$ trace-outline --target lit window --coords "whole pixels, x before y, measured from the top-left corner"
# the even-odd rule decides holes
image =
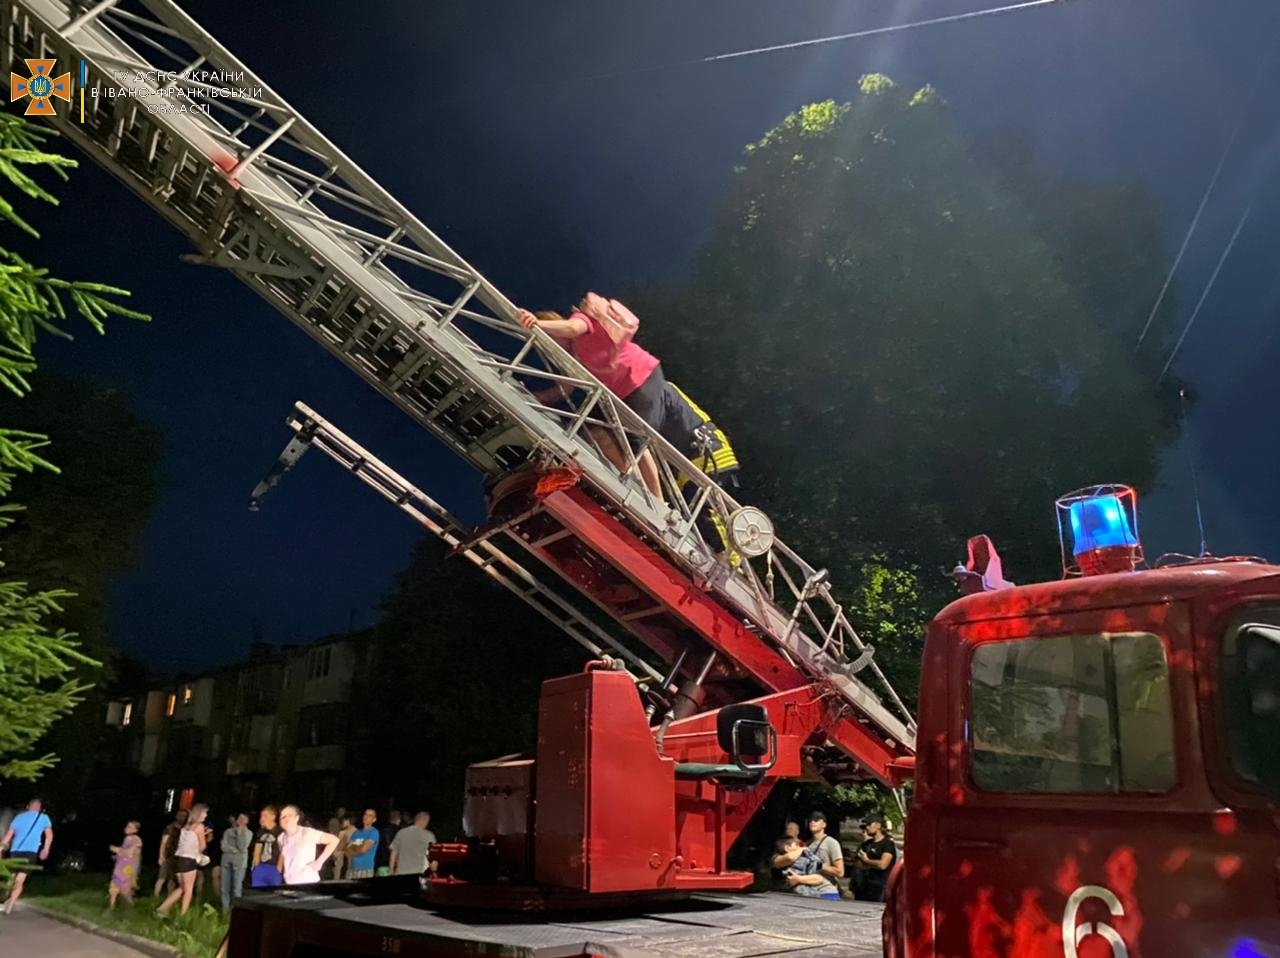
[[[190,685],[184,685],[182,691],[182,701],[183,705],[191,703],[193,696],[193,687]]]
[[[165,714],[168,716],[173,716],[175,711],[176,703],[176,694],[170,693],[167,697]]]
[[[121,726],[127,726],[131,723],[132,706],[131,702],[124,703],[124,706],[121,721]]]

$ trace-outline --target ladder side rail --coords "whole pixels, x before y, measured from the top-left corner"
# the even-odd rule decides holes
[[[305,405],[298,403],[298,415],[291,416],[289,425],[296,433],[308,436],[309,443],[409,515],[453,549],[463,543],[465,528],[448,510]],[[597,657],[606,653],[605,647],[595,643],[586,633],[590,633],[623,658],[646,677],[637,681],[661,680],[663,676],[652,666],[550,589],[519,563],[488,539],[472,547],[461,549],[458,553],[516,595]]]
[[[326,154],[326,161],[375,195],[385,208],[393,209],[405,221],[400,224],[410,232],[416,229],[431,237],[427,245],[451,260],[458,268],[471,274],[486,288],[493,289],[479,274],[433,234],[307,122],[246,66],[227,51],[175,5],[161,0],[148,0],[145,4],[174,34],[183,36],[210,66],[229,73],[244,72],[254,86],[263,86],[263,101],[290,118],[287,122],[306,133],[313,152]],[[613,397],[601,395],[593,398],[594,404],[603,408],[612,428],[623,435],[614,435],[622,449],[630,455],[630,444],[625,437],[626,433],[645,435],[649,428]],[[553,356],[560,364],[579,365],[556,343],[547,336],[540,345],[540,354]],[[654,452],[668,465],[672,457],[687,463],[684,456],[669,446]],[[571,378],[579,382],[590,382],[598,389],[602,388],[590,373],[578,366]],[[680,554],[689,558],[697,549],[697,540],[687,536],[690,548]],[[688,531],[693,515],[682,515],[681,528]],[[502,297],[502,304],[514,316],[514,306]],[[683,503],[679,496],[671,496],[680,513]],[[688,465],[686,473],[702,478],[697,470]],[[635,502],[624,499],[619,505],[635,508]]]
[[[395,213],[402,231],[425,238],[424,245],[448,261],[451,266],[475,279],[491,306],[508,315],[508,320],[514,316],[514,306],[476,271],[313,127],[243,63],[236,58],[179,8],[166,0],[143,0],[143,4],[160,22],[154,27],[169,36],[181,38],[190,45],[192,52],[199,51],[198,58],[220,72],[243,73],[254,87],[263,87],[262,101],[255,101],[279,114],[291,129],[290,140],[299,140],[299,146],[317,156],[323,156],[330,167],[374,197],[370,204]],[[107,10],[101,15],[104,21],[113,17],[126,18],[138,27],[145,23],[144,19],[120,10]],[[571,358],[548,337],[540,352],[552,354],[562,363]],[[114,62],[142,67],[149,66],[139,54],[132,57],[115,56]],[[628,426],[643,435],[648,428],[636,417]],[[614,403],[606,400],[610,420],[620,418]],[[576,378],[583,376],[601,389],[593,376],[580,369]],[[622,433],[622,423],[610,423],[617,430]],[[89,24],[81,17],[80,28],[85,29]],[[629,453],[629,444],[624,441],[619,444]],[[158,43],[149,43],[153,48],[166,49]],[[129,27],[133,34],[139,35],[135,27]],[[184,58],[172,54],[179,63]],[[202,84],[209,89],[218,84]],[[620,414],[625,419],[629,410]]]
[[[338,159],[328,167],[327,174],[331,176],[335,170],[357,171],[363,186],[371,188],[378,195],[374,200],[350,191],[341,191],[346,198],[358,200],[367,207],[362,212],[387,224],[411,215],[394,201],[335,147],[307,125],[305,119],[263,84],[264,100],[241,98],[231,102],[261,106],[258,115],[267,110],[280,115],[284,121],[272,131],[267,125],[249,120],[236,129],[256,128],[268,133],[267,140],[273,142],[275,137],[315,157],[327,160],[335,154]],[[151,23],[154,28],[164,30],[171,36],[181,37],[195,49],[219,48],[218,61],[211,59],[207,53],[197,57],[197,61],[208,61],[207,65],[230,72],[245,71],[255,84],[261,84],[260,80],[240,62],[220,48],[214,40],[174,7],[173,12],[186,20],[187,34]],[[436,260],[437,264],[448,273],[475,278],[481,285],[487,282],[433,234],[433,241],[427,245],[447,260]],[[133,50],[128,56],[119,51],[101,56],[116,65],[146,70],[152,66]],[[210,131],[217,140],[229,140],[246,152],[261,150],[262,144],[252,148],[228,131],[216,128],[216,124],[209,123]],[[313,143],[300,143],[280,134],[286,127],[290,129],[301,124],[309,129]],[[185,79],[183,84],[211,91],[224,91],[232,88],[226,83],[206,83],[193,79]],[[163,45],[149,40],[136,29],[129,27],[129,35],[143,38],[152,49],[164,50]],[[114,10],[105,12],[103,18],[126,16],[127,11]],[[306,175],[304,171],[281,160],[280,164],[295,172]],[[230,109],[228,101],[214,99],[213,104]],[[147,23],[143,18],[127,15],[134,24]],[[185,58],[170,51],[170,55],[179,63]],[[332,183],[329,188],[337,192],[341,189]],[[118,30],[121,24],[111,24]],[[268,154],[262,153],[259,158],[265,158]],[[172,80],[164,86],[173,86]],[[188,65],[182,72],[190,71]]]
[[[914,731],[916,726],[914,717],[883,672],[874,656],[872,654],[867,660],[865,667],[876,676],[880,684],[910,728]],[[870,648],[861,639],[845,614],[843,608],[827,593],[824,597],[833,609],[833,625],[842,629],[859,651],[866,652]]]
[[[581,384],[587,388],[604,389],[585,369],[579,368],[572,377],[574,381]],[[619,494],[617,489],[610,489],[606,487],[605,491],[613,493],[611,496],[619,505],[634,509],[637,504],[635,495]],[[136,59],[116,53],[117,54],[108,54],[107,58],[113,62],[122,64],[129,63],[140,69],[148,65]],[[176,221],[178,225],[199,244],[204,238],[201,234],[191,235],[196,231],[193,231],[188,223],[181,221]],[[617,419],[617,407],[606,399],[601,403],[598,398],[596,403],[606,410],[606,413],[613,413],[613,418]],[[107,157],[97,156],[97,159],[110,167],[114,166]],[[642,497],[647,497],[647,493],[637,483],[633,481],[632,486],[639,489]],[[470,269],[470,268],[453,254],[459,265],[459,269]],[[607,471],[608,467],[601,459],[598,466]],[[457,444],[451,442],[450,445],[455,448],[455,451],[461,451],[465,456],[465,450],[457,449]],[[353,365],[347,357],[342,357],[359,372],[364,372]],[[576,461],[580,457],[571,455],[567,458],[572,461]],[[350,162],[343,157],[341,161],[350,166]],[[474,279],[482,281],[482,278],[473,273]],[[237,60],[233,65],[238,69],[240,65]],[[618,429],[618,424],[610,424],[613,428]],[[217,63],[211,60],[211,66],[217,66]],[[511,323],[515,330],[520,328]],[[274,202],[288,202],[283,200],[278,200]],[[170,216],[171,221],[175,221],[174,217]],[[394,400],[398,397],[393,396],[389,396]],[[285,107],[281,104],[277,104],[283,109]],[[199,125],[199,121],[196,121],[196,125]],[[439,430],[434,430],[436,431],[439,436]],[[246,279],[243,275],[241,278]],[[251,281],[251,285],[255,285]]]
[[[611,421],[611,425],[616,425],[621,431],[635,433],[648,439],[650,445],[664,464],[665,479],[670,483],[672,468],[672,464],[677,470],[683,463],[689,471],[682,473],[688,476],[689,480],[703,484],[713,484],[710,479],[688,465],[687,459],[680,453],[669,446],[659,437],[651,435],[647,426],[620,402],[616,402],[612,396],[599,395],[595,397],[597,405],[604,409],[606,415]],[[644,516],[644,511],[657,511],[639,509],[640,504],[635,498],[624,493],[619,504],[625,509],[631,510],[634,519],[637,512],[641,513],[640,518],[647,518],[651,521],[642,525],[650,524],[650,529],[658,532],[660,538],[667,544],[668,548],[673,548],[681,559],[690,562],[702,573],[709,571],[707,565],[714,565],[714,561],[706,553],[705,549],[700,548],[700,543],[692,541],[687,537],[682,541],[678,538],[673,542],[668,529],[660,524],[654,529],[653,519],[658,518],[652,515]],[[771,610],[777,613],[773,615],[758,615],[762,608],[766,613],[770,611],[763,599],[758,588],[754,588],[755,595],[744,594],[744,590],[732,588],[739,584],[730,580],[730,587],[725,590],[732,601],[750,615],[757,613],[753,617],[759,626],[769,632],[777,639],[781,628],[785,628],[784,622],[786,617],[781,614],[780,610]],[[714,502],[719,508],[722,515],[726,515],[738,505],[725,493],[717,487],[709,491],[705,500],[708,504]],[[546,342],[539,344],[539,352],[552,357],[561,364],[572,363],[578,365],[555,343],[545,336]],[[825,662],[810,655],[802,655],[804,659],[815,666],[818,674],[823,674],[832,667],[833,663]],[[535,436],[539,436],[539,441],[545,440],[545,432],[540,435],[536,421],[531,425],[526,421],[520,424]],[[262,172],[265,167],[261,166],[257,169],[247,169],[246,173],[253,176],[256,181],[267,179]],[[608,498],[617,500],[617,483],[605,484],[603,491],[615,493]],[[471,269],[445,246],[438,244],[447,255],[451,254],[461,266],[469,270]],[[601,486],[599,470],[591,470],[592,485]],[[800,558],[784,548],[776,550],[780,553],[796,560]],[[339,154],[339,165],[354,166],[345,156]],[[24,5],[29,6],[41,5],[41,0],[25,0]],[[594,377],[580,369],[574,371],[580,375],[584,375],[590,380],[594,381]],[[579,461],[580,456],[574,456],[571,451],[567,456],[568,461]],[[232,58],[227,62],[238,70],[241,65]],[[371,180],[356,168],[360,178],[372,184]],[[638,484],[628,476],[632,492]],[[155,3],[148,6],[168,7],[172,5],[161,3]],[[319,141],[321,147],[330,146],[320,136]],[[506,403],[498,403],[510,412],[512,407]],[[287,105],[279,101],[281,111],[287,111]],[[477,287],[478,292],[483,290],[483,280],[475,274],[477,279],[481,279],[481,285]],[[508,307],[512,305],[503,299],[500,304]],[[622,447],[630,452],[629,443],[623,443]],[[670,524],[670,514],[672,510],[668,510],[667,524]],[[565,450],[559,449],[560,456],[565,456]],[[681,523],[684,529],[689,529],[689,524]],[[348,360],[348,364],[360,371],[355,365]],[[464,371],[463,375],[470,379],[471,375]],[[534,336],[543,335],[538,331],[534,331]],[[266,185],[260,182],[256,182],[257,187]],[[681,502],[680,497],[674,497],[674,501]],[[296,191],[290,188],[290,192],[297,196]],[[678,507],[675,511],[678,516],[681,511]],[[215,64],[214,58],[205,57]],[[688,519],[687,513],[679,518]],[[45,2],[44,6],[56,6]],[[194,22],[186,18],[190,24],[194,26]],[[288,111],[294,118],[298,115]],[[377,190],[385,196],[385,191]],[[260,82],[254,77],[254,83]],[[407,212],[400,208],[398,212]],[[248,194],[253,196],[253,189]],[[608,485],[615,485],[611,490]],[[252,76],[246,69],[247,75]],[[109,168],[114,165],[108,163]],[[197,31],[203,34],[196,26]],[[597,386],[598,390],[604,388]],[[335,147],[332,152],[337,152]],[[429,235],[434,238],[434,233]],[[473,275],[475,270],[470,270]],[[684,545],[684,551],[680,550]]]
[[[215,68],[235,73],[243,72],[250,85],[263,88],[265,100],[296,120],[290,132],[291,138],[333,160],[343,180],[355,185],[380,207],[395,214],[407,228],[407,234],[426,251],[454,264],[482,281],[480,297],[494,311],[509,312],[514,319],[515,307],[499,290],[486,280],[458,254],[353,161],[334,145],[316,128],[294,109],[252,70],[229,51],[172,0],[141,0],[142,4],[164,25],[174,31],[203,55]]]
[[[815,592],[807,594],[803,584],[816,575],[816,569],[779,540],[774,547],[775,560],[789,560],[791,568],[784,562],[777,562],[776,566],[793,599],[819,634],[837,632],[841,637],[841,656],[835,658],[839,663],[844,661],[843,639],[861,652],[868,648],[849,621],[842,607],[832,596],[829,585],[824,584]],[[916,721],[872,655],[865,667],[872,672],[900,715],[913,730]],[[821,598],[830,620],[824,624],[820,611],[814,605],[814,599]]]
[[[514,327],[515,306],[471,266],[328,140],[251,70],[220,44],[183,11],[168,0],[141,0],[163,26],[169,35],[182,38],[211,66],[220,71],[244,74],[253,86],[263,88],[263,104],[278,112],[290,126],[290,137],[315,156],[323,156],[329,166],[369,195],[368,202],[380,210],[394,211],[397,228],[420,241],[420,245],[477,281],[482,300]],[[570,358],[561,347],[548,337],[542,353],[550,352],[562,364]],[[118,10],[108,10],[103,17],[125,16],[140,25],[143,19]],[[649,430],[636,416],[628,425],[642,435]],[[621,434],[614,437],[628,454],[629,445]],[[592,375],[582,370],[578,373],[601,389]],[[624,432],[623,423],[610,423],[618,433]],[[610,409],[610,419],[617,419],[617,409]],[[687,463],[683,455],[676,453],[677,458]]]
[[[418,228],[431,235],[432,240],[428,246],[453,262],[439,265],[453,268],[457,273],[470,279],[482,289],[491,286],[455,253],[440,241],[398,204],[370,178],[361,171],[347,158],[308,124],[279,97],[264,92],[264,100],[281,113],[289,116],[288,122],[295,126],[300,122],[314,134],[312,143],[307,145],[315,152],[327,154],[325,158],[334,167],[348,172],[357,171],[361,186],[373,188],[380,200],[389,201],[395,208],[397,214],[406,219],[400,225],[410,232]],[[619,421],[620,409],[627,409],[620,415],[624,417],[631,411],[604,394],[604,387],[585,369],[579,366],[572,371],[572,378],[584,388],[598,391],[602,394],[595,397],[595,404],[604,409],[610,421],[607,425],[616,433],[615,440],[631,458],[634,469],[634,461],[629,442],[624,440],[625,428]],[[269,89],[246,67],[228,53],[223,61],[221,52],[215,55],[203,54],[211,66],[217,67],[223,62],[221,69],[237,72],[243,69],[255,85],[263,85],[264,91]],[[559,353],[558,359],[563,363],[568,362],[577,367],[577,363],[547,336],[541,352]],[[189,30],[207,37],[200,28],[183,13],[174,8],[178,21],[177,28]],[[262,196],[263,201],[280,212],[291,211],[290,200],[284,197],[273,198]],[[622,496],[620,502],[616,491],[606,487],[605,491],[620,505],[634,509],[637,504],[633,497]],[[642,484],[632,479],[630,484],[656,509],[657,505]],[[193,42],[193,47],[203,50],[222,49],[208,36],[208,42]],[[317,208],[304,215],[334,223],[329,216]],[[529,335],[513,322],[508,322],[509,331],[523,339]],[[633,433],[638,430],[642,433],[647,427],[636,417],[630,425]],[[147,7],[166,10],[172,5],[163,3],[149,3]],[[509,308],[510,315],[514,318],[514,307],[504,300],[505,305]],[[116,56],[114,62],[129,62],[128,58]],[[252,188],[247,195],[256,196]],[[196,123],[201,123],[197,114]],[[377,239],[369,235],[368,239]],[[456,275],[450,278],[460,278]]]
[[[843,640],[847,640],[866,658],[860,667],[871,673],[902,719],[914,733],[915,719],[885,674],[874,656],[874,652],[861,638],[848,619],[841,604],[832,596],[829,587],[823,586],[814,598],[822,598],[829,620],[824,624],[812,598],[803,600],[800,604],[807,618],[816,630],[826,629],[829,635],[839,633],[842,637],[840,653],[836,660],[840,663],[836,670],[852,677],[848,669],[851,664],[847,651],[843,646]]]

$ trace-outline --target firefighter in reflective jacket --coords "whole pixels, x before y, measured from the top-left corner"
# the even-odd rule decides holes
[[[668,416],[673,428],[664,431],[664,437],[685,454],[696,467],[725,489],[739,488],[740,463],[724,431],[675,384],[668,382],[667,387],[672,393],[673,404],[678,406],[678,415]],[[730,562],[736,562],[737,557],[731,553],[722,517],[705,507],[698,517],[696,524],[705,541],[730,552]],[[687,503],[695,502],[697,486],[684,477],[680,477],[681,489]]]
[[[690,438],[680,443],[673,443],[688,455],[693,465],[717,481],[722,487],[735,489],[738,485],[737,474],[740,464],[726,434],[712,421],[707,413],[698,406],[675,384],[669,382],[669,387],[679,399],[683,409],[681,433]]]

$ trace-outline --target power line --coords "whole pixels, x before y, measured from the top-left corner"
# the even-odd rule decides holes
[[[1248,88],[1250,92],[1246,99],[1241,115],[1222,153],[1203,195],[1172,265],[1135,345],[1134,353],[1140,348],[1168,291],[1197,227],[1209,199],[1215,188],[1226,161],[1232,150],[1235,142],[1249,115],[1268,68],[1274,61],[1264,56],[1260,61]]]
[[[1214,189],[1244,121],[1242,116],[1219,159],[1216,167],[1206,188],[1176,256],[1134,347],[1135,352],[1140,348],[1168,291],[1200,221],[1203,212]]]
[[[900,32],[926,27],[1010,13],[1030,8],[1062,3],[1068,0],[1025,0],[1017,3],[979,10],[829,36],[744,50],[584,77],[579,79],[588,80],[605,79],[670,69],[678,67],[716,62],[813,46]]]
[[[1251,212],[1252,204],[1251,202],[1240,218],[1209,279],[1194,309],[1171,352],[1156,382],[1163,380],[1186,337],[1208,297],[1211,290]]]
[[[698,62],[712,62],[781,51],[908,30],[1013,12],[1023,9],[1057,3],[1065,0],[1025,0],[1018,3],[976,11],[938,17],[920,21],[858,31],[850,33],[802,41],[775,45],[706,57]]]

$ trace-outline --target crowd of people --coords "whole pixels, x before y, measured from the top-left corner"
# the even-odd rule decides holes
[[[846,867],[844,850],[839,840],[827,832],[828,824],[824,812],[814,810],[808,819],[809,840],[803,839],[799,822],[788,821],[783,837],[778,839],[771,862],[792,892],[801,896],[837,900],[847,896],[860,901],[883,901],[889,874],[898,857],[897,846],[886,830],[884,818],[877,814],[868,815],[860,824],[863,839],[850,866]]]
[[[158,837],[156,857],[158,872],[152,893],[160,901],[155,913],[164,919],[176,907],[184,915],[208,886],[225,911],[248,888],[308,884],[330,879],[357,879],[385,875],[421,875],[435,868],[429,849],[436,840],[428,812],[408,813],[392,809],[383,825],[375,808],[365,808],[357,819],[339,807],[322,828],[315,827],[296,805],[261,807],[254,826],[247,812],[229,814],[219,835],[213,827],[206,804],[195,804],[190,810],[179,809]],[[871,814],[860,823],[862,841],[849,863],[840,841],[829,832],[825,813],[815,810],[807,817],[807,839],[798,821],[789,821],[770,861],[790,891],[805,897],[883,901],[886,883],[900,853],[881,815]],[[48,860],[55,830],[38,797],[11,820],[0,842],[0,854],[35,864]],[[121,901],[133,905],[142,868],[144,845],[139,821],[127,821],[120,843],[109,847],[115,863],[107,890],[109,908]],[[10,913],[23,893],[27,874],[18,871],[3,910]]]
[[[157,862],[160,869],[153,895],[168,894],[156,911],[163,917],[177,904],[185,915],[193,898],[198,896],[206,869],[225,910],[245,889],[314,883],[322,880],[368,878],[377,874],[420,875],[430,869],[429,846],[437,840],[429,828],[430,814],[422,810],[411,818],[400,810],[393,810],[386,825],[379,827],[378,811],[368,807],[361,812],[359,828],[345,808],[338,808],[322,829],[315,826],[296,805],[265,806],[258,812],[256,828],[251,829],[247,813],[232,814],[218,840],[207,820],[207,806],[197,804],[189,811],[179,810],[160,838]]]
[[[315,827],[296,805],[261,807],[254,826],[247,811],[228,814],[220,831],[214,827],[207,805],[198,804],[177,811],[156,839],[154,860],[159,870],[151,893],[159,902],[155,914],[164,919],[177,907],[182,915],[209,889],[225,911],[248,888],[306,884],[328,879],[365,878],[379,874],[420,875],[432,868],[428,849],[436,840],[426,810],[413,815],[394,809],[383,826],[375,809],[366,807],[359,817],[359,828],[345,808],[338,808],[323,828]],[[39,798],[34,798],[9,823],[0,842],[0,855],[37,864],[47,861],[55,838],[55,829]],[[139,821],[127,821],[120,842],[109,847],[114,863],[107,890],[107,906],[114,909],[119,901],[132,906],[138,890],[145,845]],[[18,870],[3,909],[10,914],[23,893],[27,874]]]

